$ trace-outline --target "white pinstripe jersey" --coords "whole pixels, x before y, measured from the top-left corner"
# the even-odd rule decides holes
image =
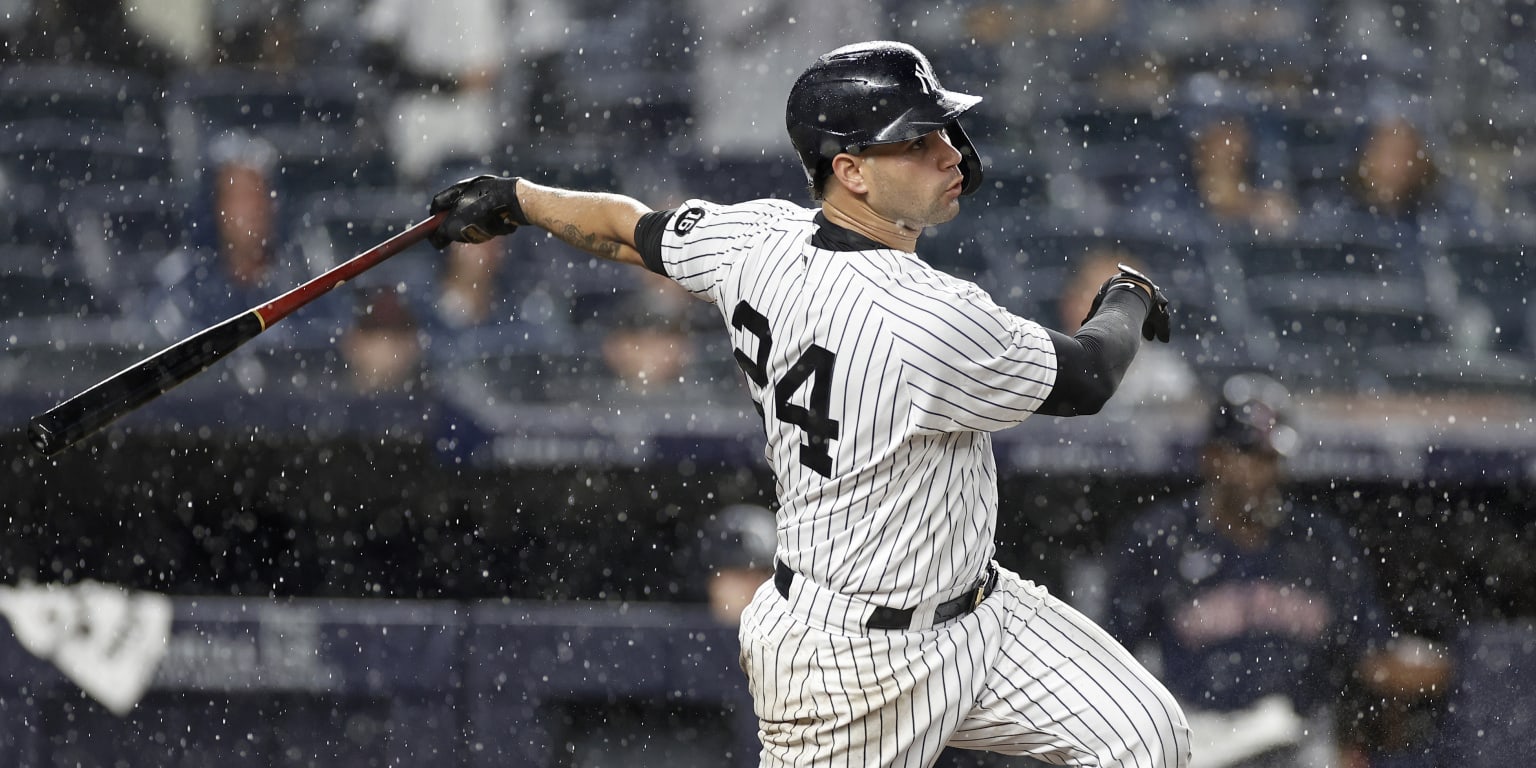
[[[833,591],[898,608],[957,594],[978,577],[993,556],[997,506],[996,473],[990,433],[1025,420],[1049,393],[1056,376],[1054,346],[1041,326],[998,307],[978,286],[937,271],[918,258],[896,249],[826,251],[811,244],[817,211],[771,199],[726,206],[692,199],[675,212],[662,237],[662,264],[671,279],[720,308],[751,392],[764,417],[767,459],[778,483],[778,556],[798,573]]]

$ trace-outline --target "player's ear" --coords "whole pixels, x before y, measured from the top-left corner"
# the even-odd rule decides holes
[[[864,167],[859,158],[847,153],[842,153],[835,156],[831,162],[833,174],[836,180],[851,192],[858,194],[867,193],[868,187],[863,173]]]

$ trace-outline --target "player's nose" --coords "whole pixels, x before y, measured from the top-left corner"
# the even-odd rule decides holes
[[[940,167],[947,170],[958,166],[963,158],[962,153],[955,147],[946,130],[937,130],[932,136],[937,140],[929,143],[936,148],[939,156]]]

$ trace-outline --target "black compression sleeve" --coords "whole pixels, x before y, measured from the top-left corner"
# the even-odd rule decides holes
[[[1056,331],[1048,330],[1057,355],[1057,375],[1052,391],[1037,410],[1041,415],[1070,416],[1097,413],[1114,393],[1139,348],[1141,341],[1140,329],[1150,308],[1150,302],[1144,291],[1124,284],[1108,291],[1098,312],[1071,337]]]
[[[635,228],[635,243],[646,267],[659,275],[667,276],[662,258],[662,239],[667,224],[675,213],[675,209],[671,210],[649,212],[641,216]]]

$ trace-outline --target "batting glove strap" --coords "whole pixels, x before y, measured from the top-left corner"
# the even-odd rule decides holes
[[[1136,289],[1145,295],[1150,301],[1148,313],[1141,330],[1143,338],[1149,341],[1155,340],[1167,343],[1171,337],[1171,318],[1169,310],[1169,301],[1162,289],[1141,272],[1121,263],[1118,273],[1108,278],[1102,285],[1084,319],[1085,323],[1097,313],[1109,291],[1117,288]]]
[[[518,199],[516,189],[519,177],[503,177],[486,174],[459,181],[436,194],[431,201],[430,212],[434,214],[447,210],[449,214],[428,240],[440,250],[453,242],[482,243],[495,237],[510,234],[520,226],[529,224]]]

